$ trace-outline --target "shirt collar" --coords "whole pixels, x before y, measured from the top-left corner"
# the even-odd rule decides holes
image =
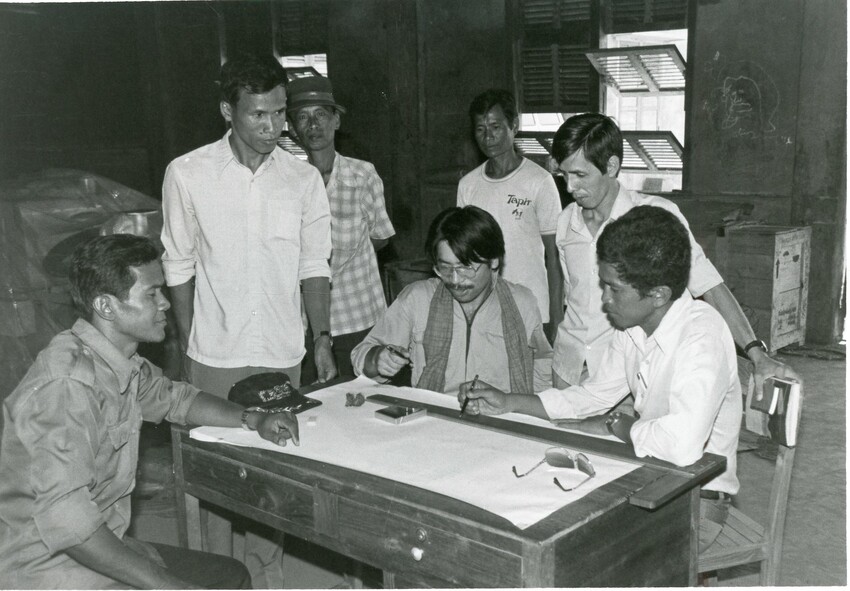
[[[603,222],[602,227],[610,221],[618,218],[628,211],[633,205],[630,192],[626,189],[617,180],[618,186],[618,192],[608,218]],[[583,208],[576,206],[570,222],[570,228],[574,231],[580,233],[587,232],[586,225],[582,214]]]
[[[236,166],[241,165],[236,158],[230,143],[230,138],[232,134],[232,129],[228,129],[222,139],[216,143],[215,150],[215,159],[218,169],[219,177],[225,172],[228,166],[232,165]],[[277,146],[269,155],[260,167],[259,172],[266,167],[270,166],[272,161],[278,156],[278,150],[283,150]]]
[[[101,358],[112,371],[117,378],[120,392],[125,392],[131,380],[139,370],[143,359],[137,354],[129,358],[125,357],[118,348],[113,345],[99,330],[87,321],[81,318],[76,321],[71,330],[83,343]]]
[[[338,152],[335,152],[334,160],[330,177],[329,176],[328,186],[335,184],[338,181],[346,183],[354,176],[348,163]]]
[[[681,340],[681,333],[689,321],[687,316],[694,299],[686,288],[682,295],[672,304],[651,336],[647,338],[641,327],[637,326],[626,329],[634,343],[643,342],[648,344],[654,341],[665,355],[674,352]]]
[[[607,221],[606,222],[617,219],[626,213],[635,206],[632,197],[632,193],[624,187],[618,182],[618,192]]]

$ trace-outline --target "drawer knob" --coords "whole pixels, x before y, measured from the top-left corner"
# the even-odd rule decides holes
[[[421,543],[427,541],[428,536],[427,531],[422,528],[417,528],[415,536],[417,541]]]
[[[247,479],[247,471],[244,467],[240,467],[238,471],[238,472],[240,479],[245,480]]]
[[[418,562],[419,561],[423,558],[424,552],[421,548],[415,547],[414,546],[411,550],[411,554],[414,560]]]

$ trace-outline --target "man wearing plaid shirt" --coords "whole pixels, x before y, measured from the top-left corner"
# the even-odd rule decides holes
[[[295,78],[289,83],[287,112],[291,133],[308,154],[309,160],[321,173],[326,187],[332,217],[331,296],[331,332],[334,354],[340,375],[353,375],[350,357],[351,350],[361,342],[387,307],[378,269],[376,251],[384,246],[395,231],[386,213],[382,181],[371,163],[343,156],[335,150],[335,133],[340,125],[340,114],[346,110],[335,102],[330,81],[322,76]],[[302,380],[305,384],[314,379],[315,367],[309,344],[321,335],[313,333],[313,339],[307,339],[308,352],[302,370]]]

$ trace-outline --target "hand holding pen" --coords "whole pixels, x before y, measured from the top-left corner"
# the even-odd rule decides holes
[[[375,357],[375,362],[377,373],[382,376],[391,377],[397,374],[402,368],[410,363],[410,360],[408,351],[396,345],[386,344],[376,348],[378,351]]]
[[[508,406],[508,395],[504,392],[493,387],[476,376],[471,382],[461,383],[458,394],[458,401],[461,406],[461,415],[497,415],[512,411]]]
[[[466,395],[461,406],[459,417],[463,416],[466,409],[470,400],[469,396],[469,392],[473,391],[477,384],[479,377],[477,373],[470,385]]]

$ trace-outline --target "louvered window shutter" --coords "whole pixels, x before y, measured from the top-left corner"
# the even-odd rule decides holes
[[[531,112],[581,112],[598,110],[598,76],[586,58],[584,51],[598,47],[598,15],[593,9],[594,0],[519,0],[519,10],[522,20],[520,46],[522,103],[524,110]]]
[[[603,29],[606,34],[625,33],[662,30],[683,29],[687,28],[687,10],[688,0],[611,0],[606,3],[606,15],[603,19]]]

